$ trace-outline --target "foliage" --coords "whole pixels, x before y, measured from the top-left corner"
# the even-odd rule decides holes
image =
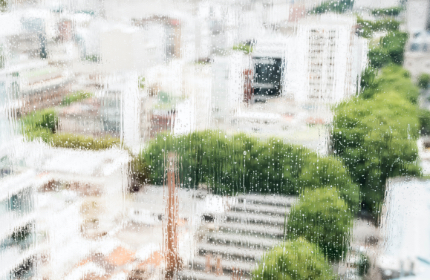
[[[252,53],[253,49],[253,47],[249,44],[238,44],[233,46],[233,50],[239,51],[243,51],[246,54]]]
[[[42,139],[47,139],[51,134],[55,133],[56,129],[58,125],[58,117],[54,109],[46,109],[32,112],[26,116],[21,119],[22,124],[23,132],[26,137],[31,140],[38,137],[42,137]]]
[[[33,140],[37,138],[41,138],[45,142],[54,147],[58,147],[80,149],[87,149],[94,150],[107,149],[120,144],[120,139],[108,137],[102,138],[95,138],[91,136],[86,136],[64,133],[59,134],[55,133],[58,125],[58,117],[54,109],[50,108],[33,112],[21,119],[23,132],[27,140]]]
[[[385,50],[387,50],[388,55],[389,55],[392,62],[396,64],[401,65],[403,64],[404,56],[405,45],[408,39],[408,34],[405,32],[400,32],[394,31],[396,32],[390,32],[385,36],[381,39],[381,43],[380,43]]]
[[[349,238],[352,227],[352,221],[353,217],[344,200],[340,198],[337,189],[330,187],[304,191],[301,195],[299,203],[293,207],[289,216],[287,226],[288,231],[287,235],[289,239],[295,239],[299,237],[303,237],[310,242],[317,244],[328,259],[334,261],[338,261],[346,255],[349,245]]]
[[[361,77],[361,79],[360,86],[362,90],[364,90],[372,86],[373,85],[377,74],[377,70],[374,69],[376,68],[370,67],[369,66],[362,72]]]
[[[143,90],[145,87],[145,77],[139,77],[138,80],[138,85],[139,89]]]
[[[88,92],[79,91],[65,96],[64,96],[61,103],[62,106],[67,106],[74,102],[76,102],[89,98],[93,96],[93,94]]]
[[[352,9],[354,2],[354,0],[342,0],[334,1],[330,0],[332,1],[327,1],[322,3],[311,11],[311,13],[320,14],[329,12],[342,13],[346,12],[348,10]]]
[[[423,89],[427,89],[429,85],[430,81],[430,74],[424,73],[422,73],[418,78],[418,86]]]
[[[97,63],[101,61],[99,60],[101,60],[99,55],[86,55],[85,58],[86,61],[91,62]]]
[[[264,256],[257,269],[252,272],[252,279],[258,280],[259,279],[264,280],[268,279],[275,280],[306,280],[310,279],[317,280],[325,280],[336,279],[331,267],[327,262],[317,246],[301,238],[299,239],[282,243],[270,251]]]
[[[375,9],[371,11],[372,15],[377,16],[398,16],[403,10],[403,8],[401,7],[390,7],[392,8],[387,8]]]
[[[107,149],[111,148],[120,144],[120,140],[117,138],[108,137],[100,138],[96,138],[91,136],[79,135],[68,133],[62,133],[58,134],[54,134],[49,138],[44,141],[54,147],[70,148],[75,149],[79,149],[98,150]]]
[[[423,135],[429,135],[430,133],[430,111],[429,111],[425,109],[420,109],[418,113],[419,123],[422,136]]]
[[[141,186],[148,182],[148,177],[150,173],[149,168],[146,162],[139,157],[132,156],[132,159],[133,158],[129,164],[130,176],[130,182],[129,189],[131,192],[135,192],[139,190]]]
[[[8,4],[7,0],[0,0],[0,11],[2,12],[6,11]]]
[[[376,68],[380,68],[389,64],[394,63],[399,65],[403,65],[405,45],[408,37],[407,33],[403,32],[389,32],[385,37],[381,38],[379,46],[375,46],[369,50],[368,56],[369,58],[370,66]]]
[[[359,35],[365,38],[371,38],[374,32],[384,32],[382,31],[391,32],[395,32],[399,31],[400,22],[390,18],[387,19],[383,19],[375,21],[365,20],[360,17],[357,17],[357,23],[360,27],[360,31]]]
[[[390,57],[387,50],[381,47],[377,46],[376,46],[369,49],[368,54],[369,61],[370,67],[377,69],[382,67],[390,63],[391,62]]]
[[[419,126],[416,106],[407,101],[395,88],[403,85],[385,85],[385,89],[379,88],[380,93],[367,100],[358,98],[342,103],[335,109],[334,126],[332,137],[334,150],[344,161],[349,170],[354,181],[359,184],[364,207],[375,214],[379,213],[379,208],[384,198],[386,180],[390,177],[420,174],[420,170],[416,162],[418,154],[416,140],[418,136]],[[385,79],[383,83],[389,82]]]
[[[408,37],[407,33],[399,32],[399,22],[389,19],[385,19],[373,22],[358,18],[358,22],[362,29],[362,36],[370,38],[375,31],[388,31],[387,35],[380,39],[379,45],[370,49],[368,55],[370,64],[367,69],[363,72],[361,82],[362,91],[360,97],[344,102],[335,108],[334,127],[332,138],[334,151],[341,157],[348,168],[354,181],[359,184],[363,207],[377,216],[384,198],[386,180],[390,177],[409,175],[420,175],[420,170],[416,162],[417,158],[417,151],[416,140],[420,130],[425,132],[425,126],[429,123],[425,114],[418,114],[417,104],[419,91],[410,78],[410,73],[400,66],[403,62],[403,56],[406,42]]]
[[[361,98],[368,99],[374,97],[375,94],[378,94],[391,92],[395,92],[401,95],[404,99],[409,100],[412,104],[417,104],[418,98],[420,93],[417,87],[415,86],[410,78],[410,75],[408,71],[401,67],[396,65],[391,65],[381,69],[379,76],[374,79],[372,84],[367,87],[361,94]]]
[[[360,258],[358,264],[358,272],[359,276],[363,276],[367,274],[368,270],[369,270],[370,264],[369,258],[365,255],[361,253],[360,256]]]
[[[306,188],[317,188],[325,186],[334,186],[338,188],[342,197],[353,210],[357,209],[359,197],[357,186],[351,182],[350,176],[340,161],[333,157],[320,157],[315,153],[303,147],[287,144],[278,139],[271,139],[267,141],[259,141],[255,138],[242,134],[236,134],[230,137],[219,131],[204,131],[176,137],[169,135],[160,135],[149,143],[147,148],[139,155],[149,166],[151,183],[160,185],[164,182],[164,163],[169,152],[175,152],[179,166],[180,183],[185,187],[194,187],[203,183],[208,185],[213,192],[220,194],[234,194],[240,192],[274,193],[281,194],[298,194]]]

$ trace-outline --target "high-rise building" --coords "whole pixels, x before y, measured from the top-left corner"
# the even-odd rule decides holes
[[[355,33],[356,22],[355,17],[330,14],[311,17],[298,21],[296,35],[292,37],[287,49],[286,82],[284,86],[284,94],[297,101],[304,102],[337,102],[343,99],[356,94],[359,90],[360,75],[366,66],[367,56],[367,41],[358,37]]]

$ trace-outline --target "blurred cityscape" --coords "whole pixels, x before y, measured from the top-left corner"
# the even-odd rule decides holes
[[[308,160],[315,155],[315,161],[330,161],[326,167],[299,171],[318,178],[315,184],[328,188],[339,183],[327,174],[353,174],[351,167],[362,163],[336,159],[347,153],[336,145],[337,125],[345,120],[336,116],[334,108],[369,92],[368,70],[375,65],[375,44],[383,50],[386,37],[406,35],[399,62],[390,49],[376,54],[377,58],[391,57],[396,66],[383,62],[373,78],[377,80],[386,67],[402,67],[413,85],[425,82],[416,101],[417,113],[424,120],[430,105],[430,57],[430,0],[357,0],[353,1],[289,0],[127,0],[123,1],[101,0],[24,0],[14,1],[0,0],[0,205],[0,279],[128,279],[270,279],[256,274],[269,251],[285,241],[289,216],[298,208],[304,191],[255,191],[261,186],[245,189],[245,172],[237,174],[237,191],[226,191],[229,180],[193,171],[185,174],[194,151],[202,148],[206,135],[199,141],[190,138],[209,130],[227,143],[234,143],[239,134],[268,145],[279,138],[289,147],[304,147],[298,153]],[[405,141],[413,142],[415,157],[399,164],[399,170],[414,163],[421,176],[401,171],[384,176],[381,202],[376,206],[365,200],[357,202],[342,242],[348,248],[340,258],[333,258],[321,248],[321,254],[335,277],[342,279],[430,279],[430,185],[426,179],[430,172],[430,138],[424,122],[414,137],[415,122],[406,120]],[[243,157],[232,159],[235,149],[226,146],[211,147],[214,152],[207,165],[223,150],[221,174],[229,161],[242,170],[247,166],[246,156],[253,156],[249,148],[236,152]],[[361,183],[348,178],[336,185],[347,211],[357,192],[343,194],[346,184],[357,184],[361,198],[366,196]],[[272,172],[277,177],[290,162],[263,172],[263,160],[257,173]],[[402,156],[390,155],[390,173]],[[387,29],[376,27],[368,34],[372,22],[385,22]],[[282,155],[274,153],[265,162],[269,166]],[[313,179],[298,179],[299,183],[313,188]],[[306,276],[272,279],[339,279],[335,278],[315,278]],[[170,143],[171,139],[183,139],[183,146]],[[291,174],[303,166],[291,164]],[[396,146],[400,154],[409,152],[400,145]],[[229,179],[237,173],[218,175]],[[384,172],[381,166],[368,168]],[[202,160],[195,165],[205,166]]]

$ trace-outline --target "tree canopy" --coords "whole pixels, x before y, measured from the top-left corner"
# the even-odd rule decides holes
[[[419,135],[420,126],[418,120],[418,113],[417,106],[407,100],[416,101],[417,91],[414,85],[404,77],[401,71],[394,75],[390,69],[382,69],[382,75],[376,81],[374,86],[363,93],[364,98],[359,97],[341,104],[335,108],[334,126],[332,136],[334,151],[341,157],[348,168],[354,181],[359,184],[364,207],[376,214],[384,197],[386,179],[390,177],[421,174],[417,161],[418,153],[416,141]]]
[[[418,86],[423,89],[427,89],[430,82],[430,74],[426,73],[422,73],[418,78]]]
[[[302,238],[299,239],[285,242],[269,251],[263,258],[258,267],[252,274],[252,279],[259,280],[267,279],[276,280],[306,280],[310,279],[317,280],[325,280],[336,279],[331,267],[324,257],[317,245],[309,242]]]
[[[326,187],[318,189],[305,191],[301,194],[299,203],[293,207],[288,219],[287,227],[289,239],[294,239],[302,237],[309,241],[318,245],[320,249],[329,260],[337,261],[346,255],[349,245],[350,230],[352,229],[352,219],[353,217],[346,204],[339,196],[338,190]]]
[[[325,186],[333,186],[338,188],[342,198],[346,200],[351,209],[357,209],[359,198],[358,188],[352,181],[341,161],[332,156],[322,157],[304,147],[284,143],[279,139],[274,138],[264,141],[242,134],[228,136],[222,131],[203,131],[181,136],[161,135],[149,143],[147,148],[140,155],[141,159],[147,163],[149,169],[151,182],[159,185],[163,184],[164,176],[164,162],[169,152],[175,152],[178,158],[181,184],[186,187],[194,187],[203,183],[208,185],[213,192],[220,194],[234,194],[240,192],[272,193],[281,194],[298,194],[306,188],[314,189]]]

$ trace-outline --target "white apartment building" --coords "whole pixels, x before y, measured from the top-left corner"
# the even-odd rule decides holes
[[[286,58],[287,62],[284,89],[284,94],[297,102],[316,102],[333,103],[357,94],[359,87],[360,76],[367,63],[367,40],[358,37],[355,33],[356,17],[331,14],[309,17],[298,21],[296,33],[291,37],[287,49]]]

